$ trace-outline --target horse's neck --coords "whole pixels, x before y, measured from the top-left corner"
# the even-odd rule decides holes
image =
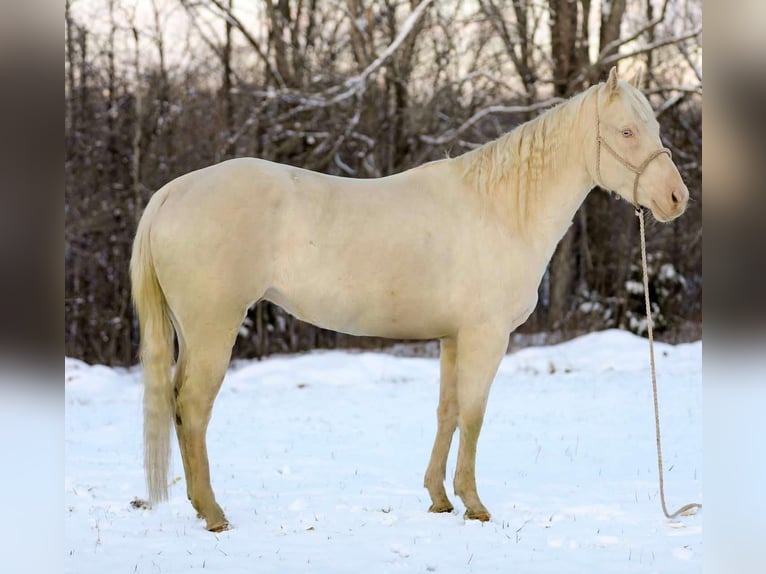
[[[570,164],[566,167],[551,174],[550,180],[542,187],[541,200],[536,209],[530,213],[531,220],[525,237],[528,242],[538,248],[545,257],[547,262],[552,256],[557,245],[569,228],[577,211],[594,185],[593,180],[583,162]]]
[[[596,146],[595,119],[591,122],[592,98],[597,97],[595,89],[580,95],[537,119],[535,124],[524,126],[487,145],[484,156],[475,155],[473,161],[484,162],[495,161],[489,172],[497,170],[497,165],[509,160],[506,176],[495,177],[493,189],[478,192],[490,195],[499,215],[509,227],[514,241],[521,238],[543,256],[547,262],[571,223],[574,215],[594,185],[588,166],[592,159],[591,147]],[[479,179],[473,179],[474,185],[482,185]],[[478,162],[479,171],[487,167]]]

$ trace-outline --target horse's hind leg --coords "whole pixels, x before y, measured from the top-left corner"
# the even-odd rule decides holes
[[[458,337],[457,356],[457,378],[458,422],[460,437],[457,465],[454,481],[455,492],[462,500],[466,508],[465,518],[486,521],[490,520],[490,514],[479,498],[476,487],[475,470],[476,449],[485,411],[489,390],[496,373],[499,363],[507,348],[508,333],[500,330],[484,328],[460,333]]]
[[[432,502],[429,512],[450,512],[454,509],[448,497],[444,485],[447,460],[454,432],[457,426],[458,411],[456,389],[457,380],[456,359],[456,348],[455,339],[446,339],[441,340],[440,367],[440,389],[439,402],[437,410],[437,431],[428,468],[425,474],[424,486],[428,489]]]
[[[199,517],[206,519],[206,529],[219,532],[229,526],[222,509],[217,503],[212,489],[206,443],[206,434],[214,401],[220,388],[231,354],[231,350],[242,315],[227,317],[228,321],[224,321],[222,315],[214,318],[205,313],[206,317],[196,316],[192,326],[182,326],[184,351],[182,370],[183,379],[177,381],[175,424],[186,475],[187,493]]]
[[[184,380],[185,376],[186,357],[185,356],[185,346],[182,342],[179,346],[179,354],[173,381],[174,391],[174,423],[183,465],[185,477],[191,477],[189,466],[189,458],[186,452],[186,443],[183,436],[183,431],[182,420],[178,411],[177,398]],[[189,478],[187,478],[187,497],[190,502],[192,501]]]

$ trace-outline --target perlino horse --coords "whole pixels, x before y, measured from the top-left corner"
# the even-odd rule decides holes
[[[447,512],[453,509],[444,486],[446,462],[455,429],[461,429],[453,492],[464,501],[466,518],[488,521],[491,516],[477,494],[475,475],[476,447],[491,383],[507,347],[509,334],[526,320],[536,305],[538,287],[548,262],[581,203],[595,185],[614,190],[624,198],[650,208],[657,220],[668,221],[684,212],[689,193],[659,136],[659,127],[649,103],[633,82],[620,81],[614,68],[606,80],[481,148],[384,178],[359,180],[336,177],[257,159],[235,159],[178,177],[153,195],[138,226],[131,263],[133,297],[140,320],[145,383],[144,412],[145,464],[150,501],[166,500],[171,425],[174,421],[183,462],[189,499],[210,530],[220,531],[229,525],[212,491],[206,443],[206,430],[242,319],[255,301],[269,300],[310,324],[350,334],[441,341],[441,376],[437,432],[424,483],[433,501],[430,512]],[[179,358],[171,376],[175,334],[178,338]]]

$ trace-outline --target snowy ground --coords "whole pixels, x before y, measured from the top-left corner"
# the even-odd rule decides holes
[[[207,532],[186,499],[179,455],[174,447],[172,501],[153,510],[132,509],[130,501],[145,494],[141,462],[141,391],[139,373],[66,361],[65,571],[79,574],[184,572],[199,568],[215,572],[420,572],[681,573],[702,571],[702,519],[700,515],[666,521],[659,508],[647,342],[621,331],[606,331],[555,346],[524,349],[504,359],[493,387],[478,451],[477,474],[479,493],[494,517],[490,523],[464,522],[459,499],[454,514],[432,515],[422,480],[435,432],[439,361],[374,353],[322,352],[238,364],[228,373],[213,413],[208,438],[214,489],[234,529],[217,535]],[[668,504],[674,508],[702,497],[701,343],[657,347]],[[455,466],[456,443],[448,463],[448,486]]]

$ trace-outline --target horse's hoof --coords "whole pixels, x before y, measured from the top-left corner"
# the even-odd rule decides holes
[[[232,529],[230,525],[225,519],[223,521],[210,525],[206,527],[208,531],[217,533],[225,531]]]
[[[451,513],[454,509],[453,505],[448,501],[441,503],[434,503],[429,507],[428,511],[432,513]]]
[[[466,511],[463,517],[467,520],[477,520],[481,522],[486,522],[490,521],[491,517],[489,513],[486,509],[482,509],[477,511],[467,510]]]

